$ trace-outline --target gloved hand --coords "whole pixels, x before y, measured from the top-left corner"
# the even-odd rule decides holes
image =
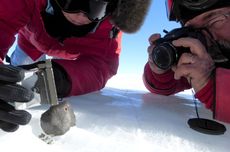
[[[18,84],[16,83],[21,81],[24,77],[24,71],[22,68],[11,66],[13,65],[6,65],[0,64],[0,128],[5,131],[10,132],[16,131],[18,129],[19,125],[24,125],[28,124],[31,118],[31,114],[23,110],[16,110],[11,104],[15,102],[27,102],[33,99],[33,93],[32,91],[25,88]]]

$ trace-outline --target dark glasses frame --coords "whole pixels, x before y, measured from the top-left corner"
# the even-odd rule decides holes
[[[109,13],[107,9],[109,2],[108,1],[100,0],[55,0],[55,1],[57,4],[64,12],[69,13],[77,13],[81,12],[85,14],[91,21],[98,21],[103,20],[107,15],[108,17]]]

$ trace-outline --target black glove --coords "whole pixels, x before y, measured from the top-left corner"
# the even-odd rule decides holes
[[[27,89],[16,83],[21,81],[24,77],[24,71],[22,68],[11,66],[13,65],[6,65],[0,64],[0,128],[5,131],[10,132],[16,131],[18,129],[19,125],[24,125],[28,124],[31,118],[31,115],[27,112],[23,110],[16,110],[11,104],[15,102],[27,102],[33,99],[33,93],[32,91]]]

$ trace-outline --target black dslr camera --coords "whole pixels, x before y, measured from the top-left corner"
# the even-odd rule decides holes
[[[202,34],[201,29],[197,29],[190,27],[181,27],[183,28],[178,28],[174,29],[166,34],[164,37],[157,40],[155,41],[156,45],[153,50],[152,53],[152,59],[156,66],[163,70],[167,70],[168,69],[172,67],[170,66],[177,64],[178,61],[181,55],[186,52],[190,52],[189,48],[180,47],[176,47],[172,45],[172,41],[178,39],[182,37],[190,37],[195,38],[201,41],[201,42],[206,48],[206,40],[204,35]]]

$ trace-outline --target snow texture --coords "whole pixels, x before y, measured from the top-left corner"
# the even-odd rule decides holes
[[[76,126],[70,128],[70,130],[64,135],[51,138],[52,142],[49,145],[37,137],[42,133],[40,125],[40,115],[49,108],[46,106],[40,106],[32,108],[28,110],[33,116],[29,125],[24,126],[20,126],[19,130],[13,133],[6,133],[0,130],[0,145],[1,151],[14,152],[16,151],[21,152],[90,152],[159,152],[228,152],[230,147],[230,124],[225,124],[227,129],[224,135],[208,135],[197,132],[189,128],[186,121],[190,118],[196,117],[194,106],[192,99],[191,91],[188,90],[173,96],[162,96],[149,93],[144,87],[140,78],[116,76],[109,81],[107,85],[103,90],[85,95],[73,97],[65,99],[69,102],[74,110],[76,117]],[[212,119],[212,113],[204,108],[202,104],[198,103],[200,117]]]

